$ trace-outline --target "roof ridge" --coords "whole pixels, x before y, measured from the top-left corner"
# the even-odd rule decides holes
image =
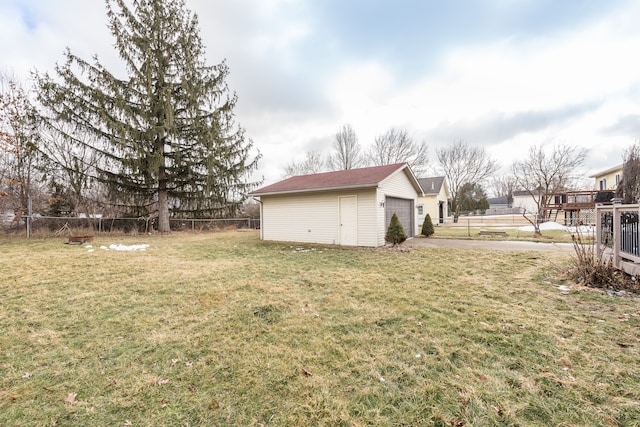
[[[295,192],[316,190],[322,190],[357,187],[363,187],[376,185],[397,171],[409,166],[406,162],[393,164],[335,171],[324,172],[313,174],[293,176],[256,190],[249,194],[256,195],[274,193]]]

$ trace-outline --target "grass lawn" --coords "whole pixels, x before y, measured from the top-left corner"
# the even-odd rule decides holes
[[[583,290],[559,291],[556,268],[567,262],[568,255],[525,252],[493,252],[416,248],[408,252],[260,242],[255,232],[224,232],[215,234],[175,234],[168,236],[96,237],[93,253],[83,246],[62,245],[63,239],[0,239],[0,426],[300,426],[304,425],[347,426],[487,426],[625,426],[640,425],[640,299],[613,297]],[[146,251],[124,252],[98,249],[113,243],[150,245]]]
[[[437,238],[470,239],[477,240],[504,240],[545,242],[568,243],[572,243],[571,233],[563,230],[542,230],[542,236],[536,237],[533,231],[523,231],[516,227],[493,226],[477,227],[469,227],[458,225],[457,226],[445,225],[434,228],[435,234],[430,237]],[[581,234],[582,241],[589,243],[593,242],[593,235]],[[491,232],[502,232],[506,235],[482,235],[480,231]]]

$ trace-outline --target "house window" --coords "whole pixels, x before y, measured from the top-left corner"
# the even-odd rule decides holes
[[[423,205],[418,205],[417,207],[419,217],[420,216],[424,215],[424,207]]]
[[[620,174],[616,174],[615,177],[616,188],[619,185],[620,181]]]
[[[606,179],[603,179],[599,181],[599,189],[601,190],[605,190],[607,189],[606,184]]]

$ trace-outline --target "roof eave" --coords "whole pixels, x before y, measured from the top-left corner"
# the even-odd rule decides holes
[[[589,178],[596,178],[605,175],[607,175],[613,172],[618,170],[623,169],[624,165],[625,164],[621,164],[619,165],[608,169],[589,176]]]
[[[343,186],[329,187],[316,188],[298,189],[278,191],[264,192],[254,192],[248,194],[255,197],[265,196],[309,193],[324,192],[344,190],[364,189],[377,188],[379,183],[370,183],[368,184],[363,184]]]

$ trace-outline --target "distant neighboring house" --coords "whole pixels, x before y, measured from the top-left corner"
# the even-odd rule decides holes
[[[513,194],[512,208],[518,208],[522,212],[526,212],[530,214],[537,215],[538,213],[538,206],[533,196],[527,191],[514,191]]]
[[[264,240],[376,247],[384,245],[386,231],[392,215],[396,213],[408,237],[415,236],[416,224],[416,207],[423,190],[414,174],[406,163],[306,175],[294,176],[251,192],[251,196],[259,199],[261,224],[260,237]]]
[[[622,178],[623,174],[623,164],[621,164],[616,166],[600,172],[590,176],[590,178],[594,178],[595,182],[594,189],[597,190],[606,190],[615,191]]]
[[[494,198],[488,198],[487,201],[489,204],[489,209],[506,209],[510,207],[510,205],[507,197],[496,197]]]
[[[445,177],[430,177],[428,178],[419,178],[418,181],[422,189],[423,194],[418,198],[417,213],[417,232],[419,233],[425,218],[428,213],[434,225],[442,224],[446,223],[448,215],[448,206],[449,192]]]
[[[521,209],[512,206],[512,202],[511,204],[508,197],[505,196],[503,197],[488,198],[487,201],[489,205],[489,209],[486,210],[485,215],[508,215],[519,214],[521,211]]]

